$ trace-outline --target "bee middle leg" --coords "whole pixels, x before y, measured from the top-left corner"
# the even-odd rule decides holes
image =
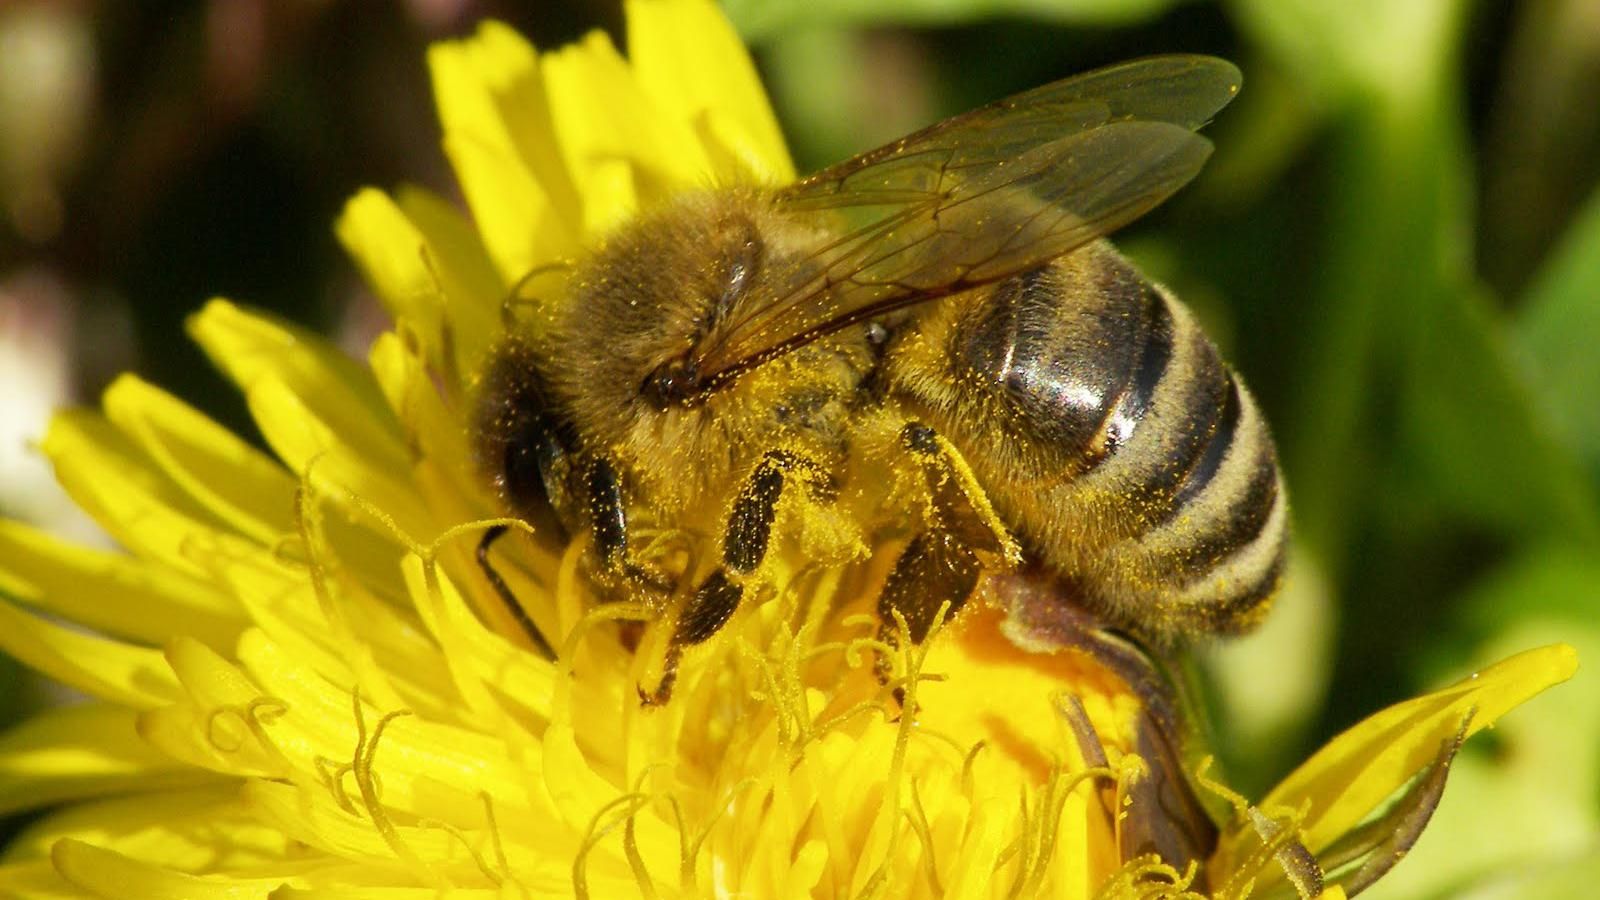
[[[661,682],[653,693],[640,692],[642,701],[648,705],[665,703],[675,682],[677,665],[683,648],[703,643],[717,633],[733,615],[743,597],[744,588],[741,579],[757,570],[766,558],[777,513],[777,505],[787,486],[798,479],[817,499],[830,499],[837,488],[832,477],[819,462],[790,450],[776,449],[767,451],[743,483],[734,502],[724,531],[722,564],[698,586],[678,616],[669,644]]]

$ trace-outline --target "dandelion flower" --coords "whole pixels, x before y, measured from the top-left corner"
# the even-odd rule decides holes
[[[582,550],[533,533],[496,552],[505,581],[554,652],[538,649],[473,559],[478,536],[504,520],[469,459],[465,403],[511,287],[588,247],[608,227],[687,185],[792,179],[793,169],[749,60],[727,24],[706,0],[637,0],[628,5],[627,59],[601,34],[544,54],[499,24],[429,53],[446,152],[458,175],[471,218],[423,190],[360,191],[336,230],[395,319],[362,367],[313,334],[217,299],[191,319],[190,333],[242,392],[273,456],[260,452],[160,389],[126,376],[106,391],[102,410],[60,413],[40,444],[62,485],[123,547],[118,553],[76,547],[14,522],[0,524],[0,649],[92,699],[43,713],[0,737],[0,811],[43,810],[0,860],[0,894],[25,898],[814,897],[1014,897],[1341,896],[1378,876],[1416,837],[1460,740],[1574,669],[1570,648],[1538,649],[1356,725],[1256,804],[1234,795],[1203,767],[1166,674],[1136,649],[1072,623],[1010,621],[992,609],[971,609],[892,662],[903,706],[874,675],[874,629],[850,614],[872,567],[799,566],[682,665],[673,702],[647,709],[636,698],[643,656],[632,604],[596,604],[578,566]]]

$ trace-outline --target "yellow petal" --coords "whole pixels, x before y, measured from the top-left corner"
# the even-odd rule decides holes
[[[640,206],[640,192],[634,166],[628,161],[617,159],[597,160],[588,170],[585,194],[585,230],[592,235],[602,235],[631,219]]]
[[[430,873],[445,883],[469,885],[490,883],[490,877],[478,867],[468,847],[484,844],[468,832],[387,823],[393,828],[387,835],[374,826],[363,806],[363,799],[350,776],[346,775],[348,798],[357,814],[336,803],[333,792],[320,786],[303,788],[274,782],[254,781],[247,785],[242,796],[253,817],[275,829],[280,829],[288,838],[333,858],[352,860],[390,869],[389,882],[396,885],[414,883],[417,879],[405,872],[403,855],[409,855],[422,866],[416,871],[425,877]]]
[[[173,761],[197,771],[220,773],[219,777],[247,774],[271,774],[276,770],[271,763],[262,764],[264,756],[249,744],[244,713],[199,710],[191,704],[175,704],[144,711],[138,715],[137,726],[141,739]]]
[[[291,770],[273,743],[271,726],[286,710],[283,700],[265,694],[237,665],[201,644],[180,638],[167,647],[166,656],[187,695],[187,702],[144,713],[138,721],[141,735],[167,752],[194,765],[232,774],[289,777]]]
[[[214,586],[166,567],[152,566],[121,553],[101,551],[64,542],[21,523],[0,520],[0,588],[24,602],[109,635],[157,646],[179,630],[216,648],[230,648],[247,621],[238,604]]]
[[[0,895],[12,900],[88,900],[94,896],[71,885],[63,879],[49,860],[33,860],[12,864],[0,865]]]
[[[250,818],[240,800],[238,784],[230,783],[199,788],[169,789],[72,806],[29,825],[7,848],[12,858],[49,858],[53,843],[71,837],[136,857],[145,862],[190,873],[255,867],[281,860],[294,849],[282,833]]]
[[[189,333],[230,379],[247,390],[264,379],[275,379],[339,434],[342,442],[377,466],[404,461],[399,429],[368,371],[322,337],[299,327],[236,306],[226,300],[214,299],[188,320]]]
[[[496,270],[480,235],[455,207],[431,192],[420,188],[404,186],[396,192],[396,201],[406,216],[424,237],[433,251],[445,289],[446,312],[456,346],[456,370],[441,373],[458,381],[475,373],[481,364],[482,356],[499,332],[501,310],[509,287]]]
[[[429,49],[428,62],[448,153],[479,230],[504,282],[508,284],[539,263],[576,248],[582,212],[573,176],[558,151],[542,69],[531,45],[504,26],[487,22],[473,39],[435,44]]]
[[[1354,827],[1381,802],[1393,794],[1438,756],[1443,743],[1452,739],[1469,715],[1468,735],[1489,726],[1504,713],[1553,685],[1570,678],[1577,668],[1576,652],[1568,645],[1553,645],[1521,653],[1432,694],[1391,706],[1337,736],[1275,787],[1262,802],[1262,808],[1296,808],[1303,803],[1309,804],[1309,813],[1303,824],[1303,843],[1315,854]]]
[[[311,483],[320,489],[320,495],[337,504],[349,506],[351,494],[384,511],[408,534],[427,535],[438,529],[430,513],[422,508],[403,476],[410,469],[406,451],[398,441],[385,442],[381,451],[365,452],[351,441],[339,422],[323,417],[326,407],[276,377],[265,375],[255,380],[246,391],[247,405],[267,442],[290,468],[309,475]]]
[[[65,879],[97,896],[115,900],[137,897],[143,900],[268,900],[269,896],[283,881],[281,877],[247,878],[234,876],[200,877],[177,873],[122,854],[73,839],[59,841],[53,848],[52,859],[56,868]]]
[[[497,803],[511,808],[526,807],[523,768],[507,755],[504,741],[444,723],[407,715],[389,724],[375,753],[375,766],[382,779],[385,806],[417,813],[415,781],[423,772],[436,784],[446,784],[475,803],[479,791],[489,791]],[[352,707],[353,693],[309,669],[258,632],[248,632],[240,642],[239,655],[246,671],[267,695],[282,701],[288,711],[266,726],[279,746],[297,767],[308,774],[317,771],[316,756],[339,761],[350,761],[357,747],[358,730]],[[383,712],[363,703],[363,718],[369,740]]]
[[[331,885],[300,889],[285,888],[272,894],[273,900],[438,900],[442,897],[452,900],[507,900],[507,890],[500,888],[474,888],[452,887],[446,895],[436,888],[353,885]],[[519,879],[518,886],[534,897],[557,896],[571,881],[564,881],[541,887]],[[517,897],[516,888],[512,888],[512,897]]]
[[[521,649],[501,635],[484,628],[465,603],[449,577],[439,572],[435,583],[428,582],[421,560],[412,556],[404,562],[405,573],[413,599],[428,629],[438,640],[457,692],[487,722],[497,722],[510,730],[518,727],[502,705],[510,700],[522,721],[531,713],[536,724],[549,720],[556,673],[554,665]]]
[[[366,698],[386,708],[414,703],[431,712],[448,710],[455,700],[444,683],[435,648],[401,636],[415,621],[396,622],[398,611],[381,604],[362,604],[354,597],[345,597],[337,582],[323,584],[324,596],[306,573],[247,559],[219,567],[218,578],[230,586],[252,615],[262,632],[307,666],[343,683],[360,683]]]
[[[625,162],[634,172],[642,206],[685,188],[707,184],[712,171],[710,161],[689,123],[664,114],[646,95],[629,67],[603,32],[591,32],[582,41],[545,56],[544,61],[554,120],[564,157],[584,196],[584,225],[586,234],[595,234],[615,221],[611,207],[596,208],[589,195],[597,178],[613,192],[619,178],[605,169]]]
[[[519,160],[460,135],[446,134],[443,148],[457,174],[472,210],[474,222],[481,233],[503,283],[512,284],[536,267],[572,256],[580,246],[581,218],[571,223],[564,221],[550,205],[540,184],[532,178]]]
[[[98,698],[142,709],[170,702],[179,696],[176,681],[158,651],[84,633],[29,614],[8,602],[0,601],[0,648],[26,665],[63,683]]]
[[[494,103],[499,121],[517,154],[546,190],[556,208],[567,222],[571,222],[579,204],[576,185],[561,156],[546,82],[536,51],[522,35],[501,22],[487,21],[479,27],[473,61],[478,79]]]
[[[282,467],[230,432],[171,395],[130,374],[118,378],[105,393],[102,405],[109,420],[133,439],[170,478],[211,513],[245,535],[267,544],[291,530],[292,501],[295,482]]]
[[[629,56],[640,84],[661,109],[698,129],[702,120],[718,122],[704,132],[748,167],[741,171],[721,173],[729,177],[754,175],[770,183],[784,183],[794,179],[794,171],[782,134],[757,74],[743,43],[719,8],[706,0],[630,0],[625,4]]]
[[[373,188],[364,188],[348,201],[335,224],[335,234],[360,269],[363,277],[395,319],[407,322],[423,345],[427,357],[436,367],[444,357],[443,344],[446,297],[440,274],[441,266],[438,255],[421,233],[388,196]]]
[[[124,707],[98,703],[84,703],[40,712],[0,735],[0,815],[70,800],[135,791],[160,792],[213,780],[208,774],[191,769],[146,744],[138,735],[135,722],[137,713]],[[7,846],[6,855],[8,861],[27,854],[26,846],[19,841]]]
[[[53,417],[39,448],[55,467],[57,481],[76,503],[120,543],[144,557],[161,561],[189,574],[205,577],[207,571],[193,556],[194,547],[212,544],[221,537],[220,523],[182,491],[122,434],[98,415],[84,411],[67,410]]]
[[[481,476],[468,445],[468,430],[463,426],[461,409],[447,407],[437,388],[434,374],[427,369],[423,359],[396,334],[390,332],[382,335],[374,342],[370,356],[372,371],[389,402],[405,425],[408,443],[416,448],[419,465],[429,465],[449,477],[448,491],[438,499],[450,500],[472,512],[461,519],[486,518],[497,512],[497,505],[490,499],[486,479]]]

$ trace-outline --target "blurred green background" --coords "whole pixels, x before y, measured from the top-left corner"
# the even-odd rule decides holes
[[[1315,746],[1365,714],[1522,648],[1564,639],[1594,667],[1600,656],[1600,0],[1230,0],[728,0],[727,10],[751,42],[803,172],[1004,94],[1122,58],[1171,51],[1220,53],[1245,70],[1245,91],[1208,131],[1218,151],[1197,184],[1118,238],[1127,251],[1195,308],[1261,399],[1278,434],[1295,508],[1298,550],[1289,588],[1261,634],[1204,651],[1215,700],[1217,746],[1233,783],[1256,796]],[[52,490],[26,444],[52,403],[90,402],[117,371],[131,368],[250,434],[242,403],[182,337],[181,320],[211,294],[225,294],[329,331],[359,354],[383,320],[331,238],[330,221],[357,186],[417,181],[453,197],[421,58],[428,41],[469,32],[480,16],[500,16],[548,47],[599,26],[620,33],[621,9],[601,0],[563,0],[530,6],[451,0],[379,4],[245,0],[138,3],[0,3],[0,485],[0,511],[94,538]],[[1373,897],[1590,897],[1600,880],[1600,688],[1586,671],[1468,745],[1430,832]],[[59,698],[11,667],[0,672],[0,722]]]

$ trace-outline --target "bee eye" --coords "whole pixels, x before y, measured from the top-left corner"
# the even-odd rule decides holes
[[[559,452],[559,447],[551,454],[552,444],[542,419],[536,419],[513,432],[505,445],[502,472],[502,485],[507,501],[517,510],[528,510],[548,503],[549,498],[545,483],[545,471],[548,465]],[[542,464],[541,457],[551,457]]]

